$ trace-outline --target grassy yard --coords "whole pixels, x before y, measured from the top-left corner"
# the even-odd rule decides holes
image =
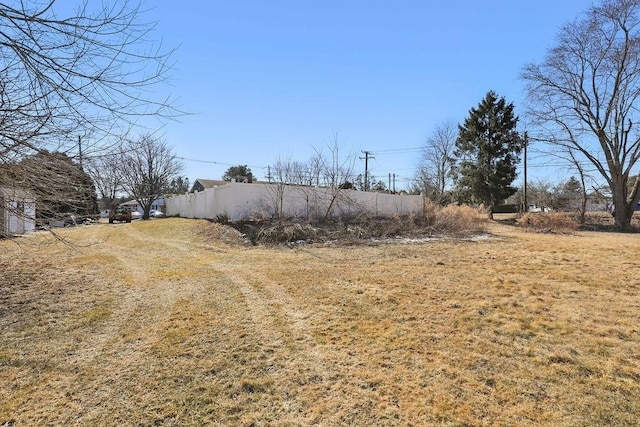
[[[640,235],[579,232],[571,235],[524,233],[505,225],[491,224],[492,238],[475,241],[435,241],[426,243],[272,248],[245,246],[231,229],[202,221],[167,219],[127,224],[103,224],[61,230],[66,245],[46,234],[0,243],[0,426],[68,425],[373,426],[534,426],[637,425],[640,415]]]

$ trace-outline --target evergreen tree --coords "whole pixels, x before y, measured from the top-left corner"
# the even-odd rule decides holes
[[[582,186],[580,182],[575,176],[571,176],[567,181],[563,183],[561,191],[566,194],[571,195],[578,195],[582,194],[583,190]]]
[[[51,218],[63,213],[74,213],[80,215],[92,215],[98,213],[96,189],[92,179],[84,170],[82,166],[65,153],[42,151],[23,159],[20,163],[11,168],[12,181],[20,183],[20,187],[29,191],[36,196],[36,213],[39,218]]]
[[[504,97],[499,98],[495,92],[490,91],[478,106],[471,109],[463,125],[459,125],[459,133],[456,143],[457,170],[458,174],[456,178],[457,191],[463,202],[482,203],[489,208],[493,208],[518,190],[510,184],[516,179],[516,167],[523,144],[522,140],[516,129],[518,117],[514,115],[514,107],[512,103],[507,103]]]
[[[250,168],[246,165],[235,165],[237,166],[232,166],[227,169],[221,178],[225,181],[230,181],[234,179],[237,181],[241,181],[245,179],[248,175],[252,173]]]
[[[186,177],[179,176],[172,179],[168,186],[163,193],[167,194],[182,194],[188,192],[190,188],[190,180]]]

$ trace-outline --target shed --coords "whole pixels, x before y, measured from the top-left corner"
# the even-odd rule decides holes
[[[35,196],[30,192],[16,188],[0,187],[0,236],[4,237],[24,234],[35,230],[35,223],[36,209]]]

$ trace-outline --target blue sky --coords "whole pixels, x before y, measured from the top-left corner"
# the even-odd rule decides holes
[[[471,108],[476,106],[490,89],[514,103],[523,123],[524,83],[517,77],[525,63],[541,61],[562,25],[578,17],[592,2],[581,0],[539,0],[534,2],[505,0],[431,2],[414,0],[270,1],[241,0],[188,2],[180,8],[175,1],[159,0],[147,4],[147,19],[158,21],[157,32],[166,47],[178,47],[173,59],[175,64],[169,89],[183,110],[194,113],[166,126],[164,137],[186,159],[185,174],[192,181],[196,178],[219,179],[229,165],[248,164],[259,180],[266,176],[266,167],[279,159],[305,161],[337,136],[345,153],[373,152],[375,158],[370,163],[371,174],[386,181],[389,173],[396,173],[398,187],[404,187],[414,173],[421,153],[417,149],[442,121],[462,122]],[[532,163],[531,173],[543,179],[557,179],[564,171],[549,171]],[[364,160],[356,162],[356,172],[364,172]]]

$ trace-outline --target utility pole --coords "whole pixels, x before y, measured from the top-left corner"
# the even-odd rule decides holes
[[[528,138],[528,134],[525,130],[524,135],[524,187],[523,191],[524,207],[523,211],[524,213],[528,212],[527,189],[527,154]]]
[[[362,152],[365,156],[364,158],[360,157],[361,160],[365,160],[365,170],[364,187],[364,191],[368,191],[369,187],[368,166],[368,159],[373,158],[370,151],[362,151]]]
[[[83,163],[83,157],[81,141],[81,137],[82,136],[78,135],[78,142],[79,158],[79,162],[82,169]]]

